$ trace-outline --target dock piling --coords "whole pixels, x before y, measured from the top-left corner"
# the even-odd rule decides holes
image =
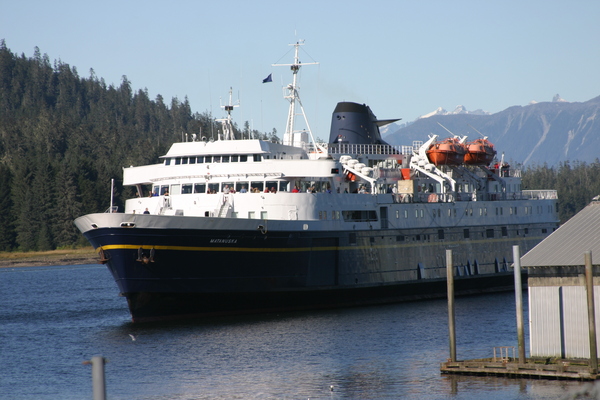
[[[595,315],[594,292],[593,279],[592,256],[591,251],[584,252],[585,272],[586,284],[587,302],[588,314],[589,332],[590,354],[590,365],[591,373],[596,374],[598,371],[598,362],[596,342]]]
[[[450,349],[450,361],[456,362],[456,347],[455,324],[454,295],[454,272],[453,263],[452,250],[447,249],[446,252],[447,284],[448,310],[449,343]]]
[[[513,249],[514,271],[515,297],[516,303],[517,334],[518,342],[518,351],[519,363],[524,364],[526,360],[524,337],[525,337],[524,330],[523,304],[522,295],[523,288],[522,287],[521,268],[520,261],[520,247],[514,244]]]
[[[106,400],[106,396],[105,375],[104,366],[106,362],[106,359],[100,355],[101,356],[95,356],[89,361],[84,361],[83,364],[92,364],[92,372],[93,394],[93,400]]]

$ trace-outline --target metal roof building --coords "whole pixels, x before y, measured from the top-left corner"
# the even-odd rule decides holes
[[[600,310],[600,264],[594,262],[593,255],[600,261],[600,201],[596,199],[521,258],[521,266],[528,269],[530,357],[590,358],[590,351],[585,279],[584,252],[591,251],[594,275],[594,294],[596,331],[599,331]]]

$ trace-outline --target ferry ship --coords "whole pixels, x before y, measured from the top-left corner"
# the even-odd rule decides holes
[[[158,164],[123,168],[123,185],[136,187],[137,197],[126,200],[123,212],[112,206],[107,212],[81,216],[74,222],[99,253],[101,262],[106,264],[127,302],[134,322],[200,317],[204,316],[357,306],[446,296],[445,249],[453,250],[456,295],[512,289],[512,245],[519,245],[525,253],[558,227],[557,198],[555,190],[521,190],[520,171],[497,159],[493,145],[486,138],[468,143],[466,136],[441,139],[432,134],[425,142],[404,146],[391,146],[382,139],[379,128],[396,120],[378,120],[368,105],[346,102],[338,103],[334,110],[328,143],[316,143],[310,129],[295,130],[296,105],[302,106],[297,88],[297,75],[300,65],[297,42],[291,69],[294,81],[286,87],[290,108],[283,143],[234,136],[231,113],[234,108],[230,99],[221,134],[214,140],[200,137],[174,144]]]

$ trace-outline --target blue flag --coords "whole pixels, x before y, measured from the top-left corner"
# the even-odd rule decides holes
[[[265,83],[272,82],[272,74],[270,74],[264,79],[263,79],[262,83]]]

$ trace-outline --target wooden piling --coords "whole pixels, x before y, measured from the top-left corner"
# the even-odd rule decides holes
[[[596,340],[594,292],[593,279],[592,256],[590,251],[584,252],[585,272],[586,284],[589,332],[590,356],[590,368],[594,374],[598,372],[598,364]]]
[[[452,251],[448,249],[446,252],[447,283],[448,311],[449,344],[450,350],[450,361],[456,362],[456,346],[455,323],[454,296],[454,273]]]
[[[514,245],[513,248],[514,272],[515,295],[516,305],[517,332],[518,344],[518,355],[519,363],[525,363],[526,361],[524,325],[522,291],[523,292],[521,275],[520,254],[520,249],[518,245]]]

